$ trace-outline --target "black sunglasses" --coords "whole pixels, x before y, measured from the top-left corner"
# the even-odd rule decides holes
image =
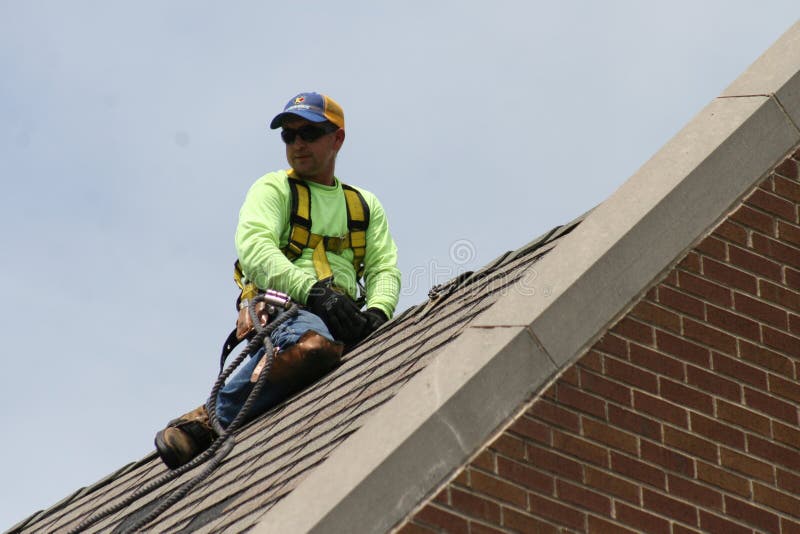
[[[298,136],[305,142],[313,142],[325,135],[333,132],[339,129],[339,127],[331,123],[327,123],[321,126],[313,124],[307,124],[297,129],[283,128],[281,132],[281,137],[284,142],[289,145],[293,144]]]

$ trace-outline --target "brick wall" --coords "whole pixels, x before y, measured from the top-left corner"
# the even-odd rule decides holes
[[[517,418],[398,530],[403,534],[443,532],[650,532],[661,533],[722,532],[729,534],[760,532],[800,533],[800,235],[800,182],[798,176],[799,150],[756,188],[740,206],[674,268],[541,397],[524,408]]]

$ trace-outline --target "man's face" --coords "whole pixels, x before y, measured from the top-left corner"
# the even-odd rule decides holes
[[[344,140],[344,131],[340,129],[334,132],[326,134],[313,141],[305,141],[299,135],[295,136],[294,142],[286,145],[286,154],[288,163],[301,178],[332,186],[336,155]],[[315,123],[299,118],[285,120],[282,126],[284,130],[295,130]]]

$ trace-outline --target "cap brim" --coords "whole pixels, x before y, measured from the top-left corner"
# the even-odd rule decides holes
[[[283,120],[288,117],[292,116],[301,118],[316,123],[324,122],[328,120],[326,117],[310,110],[298,110],[290,112],[283,112],[275,116],[270,123],[270,129],[276,129],[281,127]]]

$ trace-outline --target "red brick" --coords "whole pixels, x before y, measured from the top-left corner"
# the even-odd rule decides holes
[[[680,405],[707,413],[713,413],[713,398],[708,394],[703,392],[686,386],[675,381],[660,377],[659,382],[659,392],[664,399]]]
[[[677,264],[677,268],[684,270],[699,273],[701,272],[700,256],[697,252],[691,251]]]
[[[737,383],[727,379],[707,370],[689,365],[687,368],[687,383],[704,391],[712,393],[717,396],[725,398],[737,402],[741,400],[741,387]]]
[[[631,315],[646,323],[679,333],[680,331],[680,319],[678,315],[662,307],[656,305],[647,301],[641,301],[630,311]]]
[[[720,448],[720,464],[724,467],[751,477],[771,483],[775,480],[775,469],[771,464],[761,461],[745,454],[723,447]]]
[[[759,321],[770,324],[786,331],[788,327],[788,316],[787,312],[779,308],[739,293],[734,293],[734,309],[740,313]]]
[[[659,465],[671,472],[675,472],[690,477],[694,476],[695,470],[694,461],[691,457],[663,447],[659,445],[642,439],[641,446],[641,452],[640,456],[642,460]]]
[[[796,426],[790,426],[774,421],[773,424],[773,436],[776,441],[783,443],[796,448],[800,447],[800,429]]]
[[[773,217],[765,213],[756,210],[746,205],[741,205],[730,217],[731,220],[750,228],[756,229],[767,234],[772,234],[774,231],[774,221]]]
[[[553,447],[561,452],[571,455],[594,464],[606,467],[608,466],[608,451],[603,447],[601,447],[581,438],[567,434],[558,431],[554,431],[553,438]]]
[[[667,286],[662,285],[659,289],[659,303],[667,307],[686,314],[702,319],[705,313],[705,306],[704,302],[684,293],[678,291]]]
[[[472,467],[481,469],[490,473],[496,473],[496,455],[490,450],[486,449],[473,460],[470,465]]]
[[[672,534],[701,534],[701,532],[697,530],[689,528],[677,523],[673,523],[672,528]]]
[[[747,271],[758,274],[776,281],[782,281],[782,270],[781,265],[762,256],[738,247],[730,246],[730,263],[735,266]]]
[[[787,267],[785,270],[785,283],[788,287],[796,290],[800,290],[800,271],[793,270]]]
[[[661,423],[652,419],[633,412],[629,410],[611,405],[608,406],[609,417],[609,423],[615,426],[652,439],[657,440],[661,440]]]
[[[618,502],[615,507],[617,514],[617,520],[625,524],[636,528],[641,532],[646,532],[654,534],[670,534],[670,528],[669,521],[639,509]]]
[[[606,403],[604,399],[588,394],[581,390],[562,383],[558,385],[557,392],[557,399],[561,405],[571,407],[581,412],[586,413],[605,420],[606,415]]]
[[[547,400],[536,401],[527,413],[533,417],[554,425],[563,428],[577,432],[579,431],[579,416]]]
[[[783,241],[787,242],[796,246],[800,246],[800,227],[786,223],[782,221],[778,221],[778,237]]]
[[[564,383],[572,385],[577,387],[579,385],[578,374],[578,370],[576,366],[570,366],[562,371],[562,373],[558,379],[558,383]]]
[[[590,515],[588,518],[588,534],[637,534],[637,531],[631,530],[611,522],[605,519]]]
[[[782,469],[777,469],[777,486],[782,489],[794,494],[800,494],[800,474],[796,472],[789,472]]]
[[[615,451],[611,451],[611,467],[614,472],[628,477],[661,489],[665,489],[665,474],[663,470],[652,466],[633,458],[624,455]]]
[[[446,532],[459,533],[468,532],[468,525],[467,520],[437,506],[429,504],[416,514],[415,520],[429,525],[441,528]]]
[[[745,386],[745,401],[746,405],[759,411],[781,420],[794,424],[798,422],[797,408],[795,403],[789,403],[751,388]]]
[[[769,419],[737,404],[733,404],[722,400],[717,400],[717,417],[722,420],[732,423],[741,427],[765,436],[771,436],[771,424]]]
[[[736,339],[727,333],[717,329],[711,328],[705,325],[684,317],[683,319],[684,325],[684,333],[687,338],[699,342],[733,356],[736,352]]]
[[[774,464],[786,467],[795,470],[800,470],[800,451],[796,448],[788,448],[771,442],[767,440],[754,435],[747,435],[747,448],[748,452]]]
[[[726,495],[724,499],[726,512],[729,517],[737,518],[743,522],[757,527],[761,530],[765,530],[769,532],[780,532],[780,526],[779,517],[775,514],[730,496]]]
[[[635,436],[612,427],[608,426],[607,424],[595,421],[589,418],[583,418],[583,433],[584,437],[617,449],[622,450],[635,455],[638,451],[638,440]]]
[[[790,314],[789,317],[789,332],[796,335],[800,335],[800,315]]]
[[[605,333],[595,344],[593,348],[601,352],[621,357],[627,359],[627,342],[623,339],[610,333]]]
[[[652,327],[626,316],[621,319],[611,330],[614,333],[630,340],[634,340],[647,345],[652,345],[654,342],[654,332]]]
[[[745,202],[749,205],[767,212],[778,216],[790,221],[794,221],[796,216],[795,204],[781,197],[767,192],[761,189],[756,189],[750,196],[746,198]]]
[[[526,534],[555,534],[559,532],[557,528],[536,518],[513,509],[503,507],[503,526],[511,529],[515,532],[520,532]]]
[[[718,236],[731,242],[746,245],[747,243],[747,231],[741,226],[732,222],[733,221],[727,219],[715,229],[713,233]]]
[[[644,488],[643,491],[643,508],[682,522],[686,524],[698,526],[698,518],[697,509],[693,506],[687,504],[657,492]]]
[[[599,373],[602,373],[602,356],[597,350],[591,350],[578,360],[577,365],[583,368],[592,370]]]
[[[781,534],[800,534],[800,521],[796,521],[783,517],[781,519]]]
[[[716,461],[717,457],[717,444],[708,440],[700,438],[693,434],[688,433],[668,426],[664,428],[664,444],[689,453],[700,458],[706,459],[710,461]]]
[[[472,534],[505,534],[505,531],[493,528],[483,524],[471,521],[469,527],[470,528],[469,533]],[[557,534],[557,529],[553,528],[550,530],[536,530],[530,532],[535,532],[538,534],[543,534],[546,532],[552,534]]]
[[[730,286],[755,294],[757,289],[756,276],[741,270],[733,268],[728,265],[706,257],[703,260],[703,272],[707,279],[721,283],[725,286]]]
[[[792,360],[774,351],[751,343],[743,340],[739,340],[739,354],[742,359],[768,369],[790,378],[794,376],[794,366]]]
[[[721,517],[709,513],[701,509],[700,511],[700,528],[705,532],[731,534],[754,534],[752,529],[733,522]]]
[[[433,497],[432,501],[446,505],[450,505],[449,491],[450,487],[446,487],[439,491],[439,493]]]
[[[673,286],[673,287],[677,287],[678,283],[677,270],[673,269],[673,270],[668,271],[667,275],[661,280],[661,283]]]
[[[623,385],[605,378],[589,371],[581,369],[580,374],[581,385],[584,390],[598,395],[609,400],[625,406],[630,406],[632,402],[631,391],[629,387]]]
[[[638,505],[640,501],[640,491],[639,486],[607,472],[592,467],[587,465],[585,471],[584,480],[584,484],[589,487],[596,489],[632,503]]]
[[[767,374],[763,371],[751,365],[744,363],[740,360],[729,357],[715,352],[712,354],[713,366],[716,371],[759,388],[766,390],[767,386]]]
[[[502,501],[508,502],[520,507],[525,508],[527,501],[525,490],[491,475],[476,470],[471,472],[471,486],[475,491],[495,498]]]
[[[712,418],[701,415],[694,412],[690,414],[691,430],[699,435],[707,437],[716,442],[740,449],[744,451],[745,445],[745,435],[742,431]]]
[[[692,362],[704,367],[710,367],[710,351],[704,347],[679,337],[677,337],[662,331],[657,331],[657,346],[660,351],[676,356],[684,360]]]
[[[498,459],[498,475],[505,479],[520,485],[530,490],[536,491],[548,495],[553,495],[554,481],[553,476],[533,469],[529,466],[500,457]]]
[[[732,293],[729,287],[708,280],[685,272],[679,272],[678,277],[679,285],[682,290],[701,297],[717,305],[730,307],[732,304]],[[742,273],[745,277],[749,277],[750,275]]]
[[[704,507],[718,510],[722,510],[723,505],[722,496],[720,492],[705,485],[670,474],[668,476],[668,485],[669,493],[674,496],[680,497],[690,502]]]
[[[653,393],[656,393],[658,389],[658,383],[657,376],[653,373],[645,371],[638,367],[608,356],[605,360],[605,372],[608,377],[618,380],[622,382]]]
[[[791,180],[797,180],[798,176],[798,167],[797,163],[790,158],[788,158],[775,168],[775,173]],[[800,200],[800,197],[797,198]],[[800,191],[798,194],[800,195]]]
[[[707,318],[709,323],[727,332],[756,341],[760,341],[761,337],[759,324],[752,320],[741,315],[735,314],[714,306],[707,307]]]
[[[775,193],[789,200],[796,202],[800,202],[800,186],[797,182],[785,179],[777,176],[774,181]]]
[[[503,433],[488,447],[493,451],[515,459],[525,460],[525,442],[512,436],[511,434]]]
[[[794,357],[800,358],[800,337],[785,333],[763,325],[762,330],[764,344]]]
[[[699,251],[704,255],[713,257],[722,260],[726,260],[726,251],[727,245],[722,241],[712,236],[708,236],[700,242],[700,243],[694,248]]]
[[[697,465],[697,479],[736,494],[746,497],[750,496],[750,488],[748,479],[698,460]]]
[[[634,395],[634,407],[637,411],[646,413],[675,425],[687,428],[688,424],[687,411],[682,407],[665,401],[657,397],[649,395],[635,390]]]
[[[398,528],[397,534],[437,534],[439,530],[435,530],[418,524],[409,522],[404,525],[399,529]]]
[[[559,479],[556,486],[558,498],[562,501],[571,503],[581,508],[600,514],[607,516],[611,516],[611,499],[606,496],[577,485]]]
[[[669,356],[666,356],[655,351],[637,344],[631,342],[630,347],[630,362],[660,374],[671,377],[677,380],[683,380],[685,375],[684,372],[684,366],[681,361]]]
[[[529,444],[527,448],[528,452],[529,463],[535,467],[542,470],[548,471],[567,478],[578,481],[582,480],[583,469],[581,464],[574,460],[558,454],[551,450]]]
[[[532,494],[530,496],[530,509],[532,513],[559,524],[573,528],[584,530],[586,522],[586,514],[575,510],[574,507],[564,505],[558,502]]]
[[[551,444],[551,429],[546,425],[529,417],[522,415],[509,427],[508,431],[521,437],[527,438],[546,444]]]
[[[776,490],[763,484],[755,483],[753,486],[753,497],[755,501],[764,504],[774,509],[795,517],[800,519],[800,500],[796,497]]]
[[[795,267],[800,267],[800,249],[789,246],[779,241],[767,237],[754,232],[752,241],[754,250],[768,257],[776,260],[781,263],[785,263]]]
[[[492,501],[455,488],[451,488],[452,508],[470,517],[484,520],[498,524],[500,523],[500,506],[496,503]]]

